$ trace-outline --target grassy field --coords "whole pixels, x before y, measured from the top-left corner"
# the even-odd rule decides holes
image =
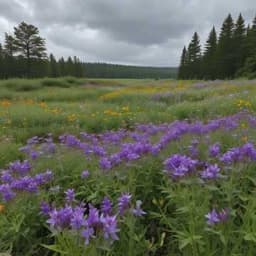
[[[0,81],[0,197],[0,252],[18,256],[70,255],[74,256],[95,255],[185,255],[255,255],[256,247],[256,189],[256,150],[255,146],[256,110],[256,81],[243,80],[206,82],[200,81],[101,79],[78,79],[68,77],[60,79],[14,80]]]

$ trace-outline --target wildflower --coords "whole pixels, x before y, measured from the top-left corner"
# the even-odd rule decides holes
[[[0,185],[0,194],[1,194],[4,201],[9,201],[15,197],[16,195],[16,193],[12,190],[10,185],[8,184],[4,184]]]
[[[210,165],[201,173],[201,177],[204,179],[215,179],[219,177],[220,168],[219,168],[217,164],[213,164],[215,165]]]
[[[83,179],[87,178],[90,174],[88,170],[84,170],[81,174],[81,178],[83,178]]]
[[[72,203],[75,199],[75,193],[74,189],[69,189],[65,191],[66,198],[65,199],[68,203]]]
[[[31,170],[31,166],[28,160],[26,160],[22,162],[18,160],[16,161],[12,163],[11,162],[9,166],[10,170],[11,170],[20,174],[20,175],[24,175],[26,174]]]
[[[50,205],[46,202],[42,201],[44,202],[41,202],[40,206],[40,210],[42,214],[48,216],[46,215],[50,215],[49,214],[51,210],[51,209]]]
[[[85,225],[84,213],[84,209],[83,208],[78,206],[78,207],[75,208],[72,215],[71,219],[70,224],[72,228],[72,229],[77,230],[78,230],[83,226]]]
[[[83,229],[81,233],[82,237],[86,238],[85,239],[85,245],[88,245],[90,240],[90,238],[94,238],[94,229],[91,227],[85,227],[87,228]]]
[[[50,217],[47,221],[48,224],[50,224],[51,228],[57,229],[61,229],[59,230],[66,228],[70,226],[73,210],[70,206],[68,206],[58,209],[54,208],[54,209],[50,211],[49,216]]]
[[[196,164],[199,162],[196,160],[194,160],[189,157],[183,155],[175,154],[169,158],[164,161],[165,168],[166,170],[165,172],[171,176],[176,177],[182,177],[191,172],[195,170]]]
[[[207,220],[207,224],[212,225],[214,225],[220,222],[219,216],[216,210],[214,208],[212,211],[205,215],[205,216]]]
[[[2,204],[0,204],[0,213],[4,212],[5,208],[6,207]]]
[[[141,216],[146,214],[146,212],[144,212],[141,208],[142,201],[141,200],[137,200],[136,203],[136,207],[132,209],[132,213],[134,214],[134,216],[142,217]]]
[[[99,162],[100,166],[103,170],[108,170],[112,168],[111,162],[107,159],[109,158],[104,157],[102,158],[101,158]]]
[[[216,143],[212,145],[209,147],[209,154],[211,157],[215,157],[219,155],[220,151],[220,144],[218,143]]]
[[[108,197],[104,197],[104,198],[101,205],[101,211],[104,215],[111,214],[112,208],[112,204]]]
[[[130,201],[132,196],[128,193],[123,193],[118,199],[118,207],[120,215],[123,215],[126,209],[127,210],[129,207]]]
[[[10,171],[8,170],[4,170],[1,172],[1,176],[0,178],[3,183],[8,183],[12,182],[14,178],[12,176]]]
[[[223,209],[218,212],[217,213],[216,209],[213,209],[212,211],[205,215],[205,216],[207,220],[207,224],[212,226],[222,222],[228,221],[227,220],[229,216],[229,210],[227,209]]]
[[[1,106],[5,107],[9,107],[11,105],[11,101],[10,101],[6,99],[5,99],[1,101],[0,104]]]
[[[120,231],[117,228],[117,221],[116,216],[111,216],[105,215],[107,216],[101,216],[100,221],[102,225],[103,223],[103,234],[105,239],[119,240],[118,239],[118,237],[116,233]]]

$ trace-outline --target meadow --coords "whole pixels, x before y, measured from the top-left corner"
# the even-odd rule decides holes
[[[115,79],[78,79],[71,77],[57,78],[0,80],[0,254],[26,256],[70,255],[74,256],[97,255],[109,256],[122,255],[134,256],[139,255],[229,256],[256,255],[256,149],[255,142],[256,114],[256,80],[214,81],[210,82],[198,81]]]

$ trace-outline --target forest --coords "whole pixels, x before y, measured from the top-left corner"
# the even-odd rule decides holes
[[[219,34],[218,36],[214,26],[210,32],[203,50],[200,44],[199,34],[195,32],[190,43],[189,43],[188,47],[184,46],[181,57],[178,75],[178,79],[203,79],[207,80],[222,79],[229,79],[241,77],[252,78],[256,78],[256,16],[253,21],[253,22],[246,27],[244,18],[241,13],[235,23],[230,13],[223,23]]]
[[[33,25],[22,22],[16,27],[14,27],[14,34],[12,35],[5,32],[5,38],[3,46],[0,43],[0,79],[17,78],[27,78],[56,77],[71,76],[75,77],[102,78],[151,78],[155,79],[176,78],[177,68],[163,67],[148,67],[138,66],[118,65],[103,63],[88,63],[82,62],[77,56],[65,58],[62,57],[58,59],[52,54],[47,57],[46,41],[39,34],[38,28]]]

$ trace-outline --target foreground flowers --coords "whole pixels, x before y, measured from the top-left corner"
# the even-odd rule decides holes
[[[99,239],[103,238],[111,243],[116,240],[118,240],[118,233],[121,230],[118,228],[119,222],[126,218],[126,214],[132,215],[136,217],[140,217],[146,214],[141,208],[142,202],[138,200],[135,207],[132,207],[131,201],[132,195],[125,193],[118,198],[118,203],[115,208],[109,198],[105,197],[102,202],[99,208],[96,207],[92,204],[88,204],[81,202],[77,202],[75,199],[75,193],[74,189],[68,189],[65,193],[65,205],[59,208],[53,207],[44,202],[41,203],[41,213],[48,217],[47,223],[49,224],[51,229],[59,232],[64,230],[75,234],[84,239],[84,244],[88,245],[92,239]]]

